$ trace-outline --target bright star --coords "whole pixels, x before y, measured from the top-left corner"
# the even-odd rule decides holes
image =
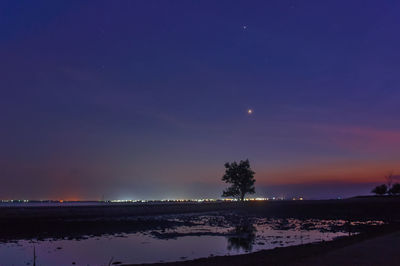
[[[252,109],[248,109],[247,112],[249,115],[253,113],[253,110]]]

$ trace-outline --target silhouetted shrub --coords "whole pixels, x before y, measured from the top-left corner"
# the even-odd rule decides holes
[[[376,187],[372,190],[372,193],[374,193],[378,195],[383,195],[387,193],[388,192],[388,188],[387,185],[383,184],[381,185],[380,185]]]

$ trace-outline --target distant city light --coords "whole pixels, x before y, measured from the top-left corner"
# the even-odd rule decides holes
[[[134,199],[136,200],[130,199],[106,200],[81,201],[77,200],[28,200],[24,199],[18,200],[20,199],[14,200],[0,200],[0,203],[62,203],[85,202],[89,202],[112,203],[153,203],[172,202],[176,203],[183,202],[181,203],[189,202],[187,203],[218,202],[234,202],[240,200],[236,198],[201,198],[199,199],[162,199],[148,200]],[[281,200],[285,200],[285,197],[271,197],[273,198],[265,197],[258,197],[254,198],[245,198],[244,201],[260,201]],[[292,200],[303,200],[302,196],[297,198],[292,198]]]
[[[299,198],[293,197],[292,200],[301,200],[299,201],[303,200],[303,197],[297,197]]]

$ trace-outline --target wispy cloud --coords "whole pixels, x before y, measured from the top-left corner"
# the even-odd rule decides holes
[[[312,129],[316,130],[321,133],[326,137],[328,141],[332,142],[336,145],[353,151],[370,152],[375,152],[388,151],[388,152],[400,150],[400,130],[394,129],[381,129],[359,126],[351,126],[345,125],[341,126],[333,125],[313,125]]]

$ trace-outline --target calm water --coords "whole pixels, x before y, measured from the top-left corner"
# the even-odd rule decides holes
[[[338,237],[348,235],[346,229],[349,225],[343,220],[310,220],[253,218],[249,219],[237,216],[227,217],[215,215],[205,216],[187,216],[171,217],[167,219],[181,222],[185,221],[187,225],[181,225],[165,230],[150,230],[132,234],[107,235],[99,237],[85,237],[79,240],[56,240],[48,239],[39,241],[27,240],[0,244],[0,265],[33,265],[33,248],[35,247],[37,257],[36,265],[108,265],[109,261],[127,263],[144,263],[185,260],[213,256],[241,254],[261,250],[320,241],[328,241]],[[381,224],[377,221],[369,221],[368,224]],[[352,224],[357,225],[357,221]]]

